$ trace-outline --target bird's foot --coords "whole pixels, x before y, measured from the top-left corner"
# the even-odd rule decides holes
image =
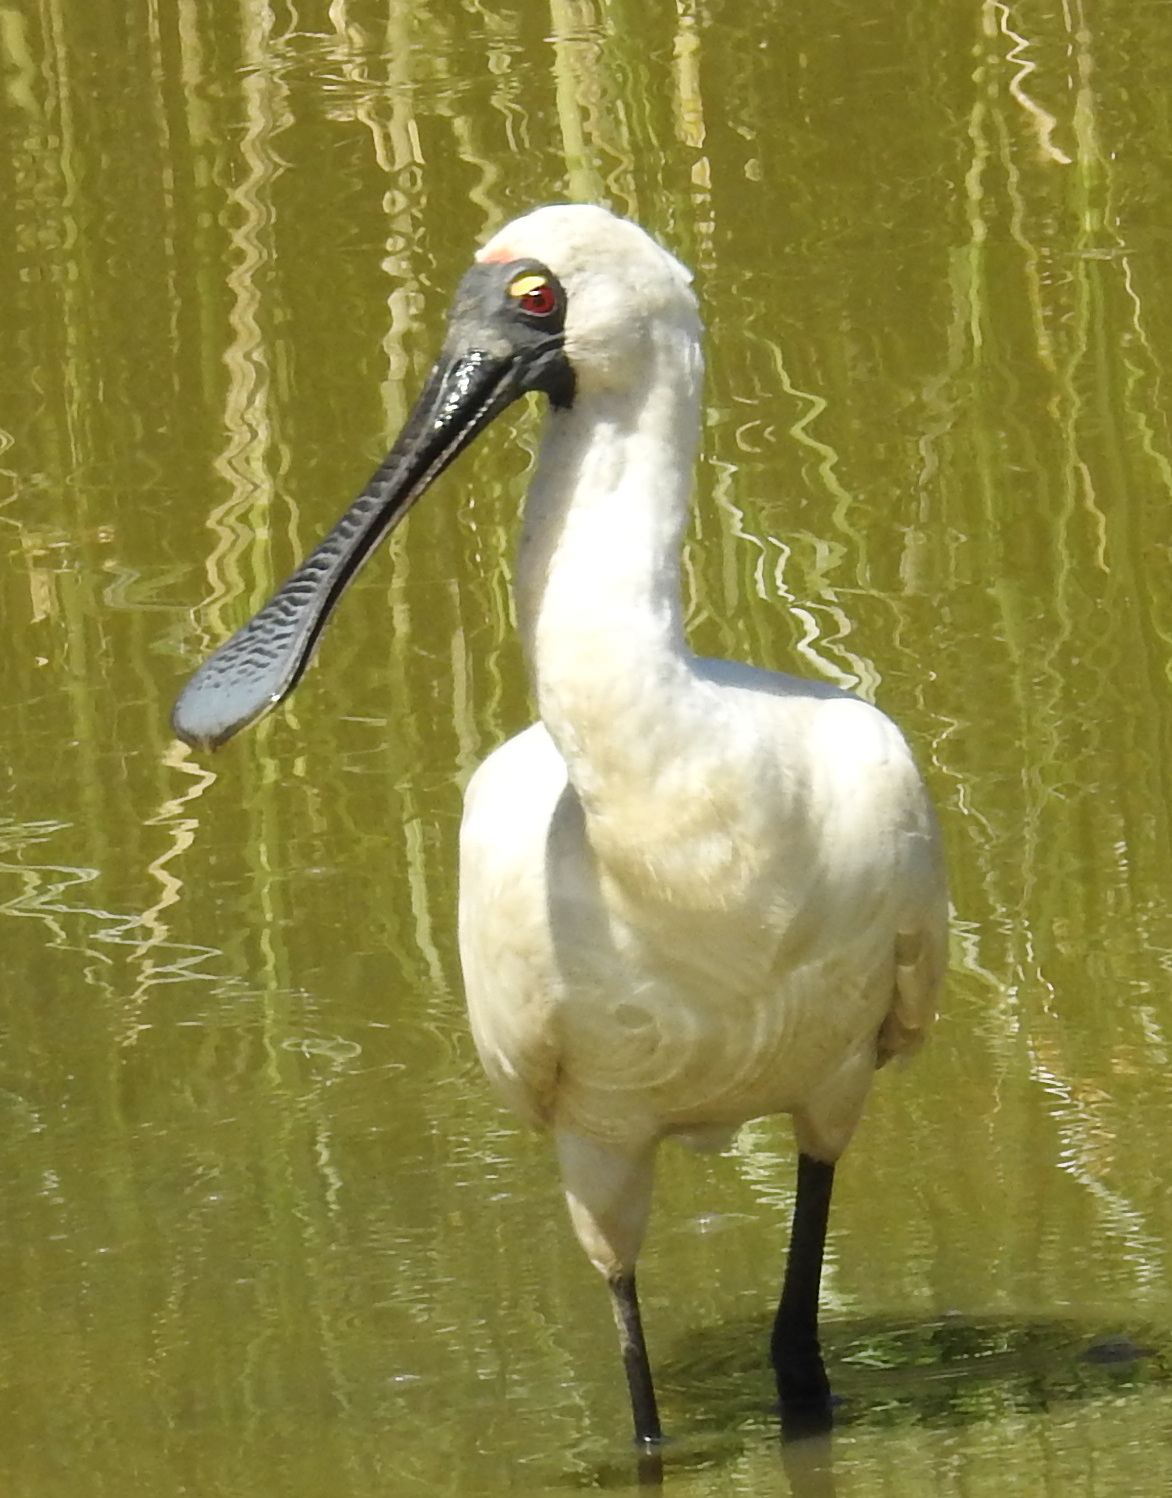
[[[636,1476],[640,1490],[662,1487],[664,1479],[664,1467],[663,1456],[664,1438],[659,1435],[652,1437],[637,1437],[634,1443],[636,1448]]]
[[[786,1442],[805,1440],[811,1437],[828,1435],[834,1424],[834,1411],[838,1401],[831,1397],[824,1402],[781,1400],[779,1408],[782,1440]]]
[[[787,1440],[825,1433],[831,1429],[836,1400],[832,1393],[819,1348],[816,1343],[797,1357],[792,1346],[787,1348],[784,1355],[775,1359],[774,1367],[783,1435]]]

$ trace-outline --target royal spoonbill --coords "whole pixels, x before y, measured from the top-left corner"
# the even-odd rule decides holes
[[[575,1234],[610,1288],[638,1441],[658,1441],[661,1427],[637,1301],[635,1271],[648,1217],[656,1148],[669,1136],[703,1149],[724,1145],[747,1119],[790,1114],[799,1155],[793,1227],[770,1349],[783,1411],[827,1416],[831,1399],[818,1342],[819,1285],[835,1164],[855,1129],[876,1068],[918,1047],[932,1018],[945,960],[947,884],[933,808],[903,736],[877,708],[828,684],[693,655],[683,633],[680,569],[702,395],[701,327],[688,271],[637,226],[593,205],[546,206],[505,226],[480,250],[458,289],[443,350],[399,438],[359,499],[274,598],[196,672],[174,707],[174,730],[193,746],[214,747],[280,701],[300,679],[330,611],[374,545],[489,421],[527,391],[543,391],[551,408],[525,508],[516,573],[517,615],[539,721],[494,751],[470,779],[460,840],[459,943],[472,1030],[486,1073],[518,1114],[553,1133]]]

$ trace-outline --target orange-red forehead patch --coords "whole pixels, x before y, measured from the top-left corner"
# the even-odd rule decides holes
[[[475,259],[480,263],[506,263],[519,258],[508,245],[499,243],[487,246],[477,252]]]

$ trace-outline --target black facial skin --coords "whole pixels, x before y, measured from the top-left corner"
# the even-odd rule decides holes
[[[377,543],[399,523],[419,497],[469,443],[502,411],[527,392],[542,391],[555,408],[566,409],[574,402],[575,378],[564,352],[565,293],[554,276],[536,261],[474,264],[457,288],[443,349],[389,454],[338,524],[254,617],[205,661],[185,686],[171,714],[175,734],[196,748],[215,748],[279,703],[299,682],[333,608]],[[553,307],[539,314],[526,309],[525,299],[510,292],[521,277],[540,277],[553,294]]]
[[[442,357],[460,359],[462,350],[478,349],[504,360],[520,360],[525,367],[523,389],[543,391],[555,408],[569,408],[574,398],[574,375],[563,353],[565,293],[552,273],[537,261],[525,259],[503,263],[475,264],[462,278],[455,295]],[[555,307],[549,316],[539,317],[529,314],[508,289],[527,276],[540,276],[555,295]]]

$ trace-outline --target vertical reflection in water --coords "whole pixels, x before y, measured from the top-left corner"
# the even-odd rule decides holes
[[[596,202],[604,201],[604,186],[597,153],[598,141],[590,135],[589,124],[598,125],[597,101],[604,91],[598,75],[601,46],[592,0],[550,0],[550,17],[557,110],[567,181],[567,196],[571,201]]]
[[[421,187],[424,158],[413,102],[416,83],[413,66],[421,50],[415,33],[421,24],[417,9],[398,0],[388,8],[380,52],[387,69],[386,82],[372,78],[370,64],[374,51],[369,38],[341,0],[335,0],[329,13],[337,31],[343,73],[356,98],[355,116],[370,133],[375,161],[388,180],[382,206],[386,232],[385,252],[381,267],[391,284],[387,299],[390,320],[382,342],[387,365],[381,388],[387,432],[398,431],[407,415],[406,382],[412,372],[405,345],[418,324],[424,302],[417,268],[423,236]]]
[[[231,299],[228,315],[230,337],[222,356],[228,376],[223,415],[226,443],[214,465],[229,487],[227,497],[209,513],[207,526],[217,537],[206,564],[212,591],[202,610],[218,639],[229,633],[234,617],[225,608],[244,596],[252,609],[259,607],[274,585],[271,551],[274,493],[273,470],[282,468],[271,401],[271,359],[264,322],[272,320],[277,283],[272,274],[275,258],[273,188],[282,167],[276,152],[277,137],[292,124],[286,88],[272,57],[274,15],[268,5],[242,0],[240,27],[243,62],[238,78],[243,121],[236,186],[230,188],[220,217],[231,248],[225,280]]]
[[[1100,136],[1094,77],[1094,37],[1079,6],[1071,16],[1076,85],[1072,118],[1075,148],[1071,207],[1078,221],[1070,291],[1069,348],[1058,382],[1069,532],[1060,534],[1057,603],[1063,627],[1055,648],[1054,698],[1064,696],[1066,661],[1076,656],[1089,579],[1109,598],[1144,571],[1144,554],[1120,532],[1117,517],[1135,502],[1137,466],[1133,460],[1134,428],[1147,429],[1140,387],[1115,383],[1115,349],[1116,307],[1126,305],[1129,262],[1120,232],[1114,173]],[[1115,1238],[1133,1268],[1135,1288],[1154,1290],[1164,1274],[1163,1248],[1120,1180],[1114,1100],[1080,1060],[1061,1002],[1044,1005],[1032,1036],[1031,1065],[1039,1085],[1050,1095],[1062,1145],[1061,1166],[1084,1187],[1095,1204],[1105,1242]],[[1141,659],[1146,653],[1132,620],[1094,630],[1105,647]],[[1109,885],[1126,873],[1127,853],[1118,872],[1105,870],[1101,889],[1110,904]],[[1131,840],[1126,826],[1112,839],[1122,852]],[[1156,691],[1163,673],[1154,661],[1146,663]],[[1093,746],[1100,754],[1106,745],[1101,729],[1093,735]],[[1096,655],[1097,640],[1085,652],[1089,659]]]
[[[510,78],[513,56],[519,49],[516,17],[504,12],[490,13],[487,7],[480,5],[477,12],[482,24],[478,44],[484,47],[484,77],[494,79],[489,99],[490,107],[500,118],[490,115],[489,124],[503,126],[505,140],[510,139],[512,122],[520,122],[523,143],[514,140],[513,149],[525,163],[530,153],[525,111],[518,101],[516,80]],[[486,130],[474,111],[452,109],[450,122],[459,157],[476,171],[476,181],[467,194],[469,201],[480,209],[483,217],[475,232],[476,240],[481,241],[500,225],[506,216],[501,194],[503,173],[492,132]]]
[[[702,152],[706,136],[700,69],[702,48],[699,34],[697,9],[694,0],[677,0],[676,30],[673,48],[675,87],[673,107],[677,140],[689,150],[698,153]],[[691,175],[693,183],[706,200],[711,190],[710,164],[703,159],[694,165]]]
[[[49,2],[40,9],[41,83],[44,99],[35,149],[36,190],[30,205],[35,211],[27,226],[36,240],[28,246],[32,263],[40,259],[47,245],[41,215],[48,206],[50,214],[54,293],[61,299],[53,331],[61,336],[54,383],[61,381],[61,410],[67,424],[69,459],[81,462],[87,445],[82,434],[91,417],[83,375],[86,365],[83,332],[90,325],[85,306],[92,290],[87,259],[79,232],[78,145],[75,121],[75,85],[72,78],[72,60],[67,38],[68,7]],[[19,36],[27,51],[32,51],[31,37]]]
[[[1021,1057],[1057,1136],[1058,1162],[1079,1186],[1097,1238],[1117,1242],[1134,1269],[1133,1291],[1154,1285],[1164,1273],[1160,1244],[1135,1195],[1147,1188],[1119,1157],[1119,1102],[1103,1078],[1103,1063],[1135,1023],[1118,987],[1101,990],[1066,960],[1071,905],[1079,910],[1078,944],[1129,947],[1126,884],[1142,860],[1138,799],[1125,794],[1145,781],[1152,728],[1118,684],[1150,670],[1134,590],[1148,563],[1131,519],[1145,483],[1168,487],[1166,460],[1141,476],[1135,454],[1152,450],[1143,375],[1125,389],[1115,383],[1118,307],[1128,298],[1132,272],[1114,198],[1116,170],[1101,140],[1091,62],[1094,40],[1082,19],[1071,12],[1071,55],[1076,81],[1066,121],[1033,107],[1021,84],[1022,39],[1001,7],[988,8],[968,128],[971,153],[965,180],[968,243],[955,254],[954,302],[947,370],[932,389],[937,418],[921,449],[958,534],[967,529],[994,606],[987,644],[1006,695],[976,738],[981,767],[964,770],[955,733],[937,757],[961,792],[955,804],[971,847],[960,859],[962,912],[981,908],[963,894],[968,869],[979,867],[988,916],[960,924],[959,966],[984,988],[994,981],[1003,999],[988,1015],[1002,1035],[991,1038],[1008,1076]],[[1027,1104],[1002,1120],[1002,1138],[1013,1140],[1015,1190],[1026,1186],[1037,1129]],[[1131,768],[1120,778],[1103,772],[1123,722],[1132,731]],[[978,531],[965,524],[966,502],[951,476],[979,475]],[[1056,263],[1055,215],[1067,223],[1072,251]],[[1012,799],[996,769],[1011,758],[1022,770]],[[1136,339],[1119,367],[1143,367],[1143,340]],[[1159,790],[1148,802],[1163,822],[1167,795]],[[973,727],[973,709],[961,704],[953,721]],[[1061,131],[1070,132],[1073,156],[1053,144]],[[1025,150],[1020,141],[1022,111],[1029,129]],[[1117,870],[1110,867],[1109,849],[1121,850]],[[963,681],[963,663],[944,679]]]
[[[158,884],[158,897],[138,918],[143,935],[128,955],[133,981],[120,1018],[120,1045],[131,1044],[146,1023],[140,1017],[151,987],[159,982],[191,977],[192,964],[202,962],[204,954],[176,961],[170,925],[164,914],[181,900],[183,879],[167,867],[193,844],[200,819],[189,814],[191,807],[217,779],[216,773],[194,761],[188,748],[174,740],[162,751],[162,766],[188,777],[190,782],[180,795],[169,797],[155,814],[145,817],[142,825],[164,827],[170,835],[170,845],[147,865],[147,875]]]
[[[854,627],[849,615],[840,605],[832,577],[844,563],[858,579],[857,586],[868,590],[872,585],[867,574],[867,547],[863,536],[851,518],[853,497],[839,477],[840,455],[832,445],[818,437],[812,429],[830,404],[815,392],[798,389],[788,373],[782,352],[776,344],[766,341],[781,392],[806,408],[787,430],[797,444],[812,453],[817,475],[829,499],[834,526],[845,539],[840,542],[791,530],[792,540],[804,542],[810,554],[804,570],[808,598],[798,605],[782,579],[787,552],[782,542],[776,542],[782,553],[775,573],[778,594],[786,599],[804,629],[794,648],[812,664],[816,673],[873,701],[881,678],[873,663],[844,644]],[[819,614],[828,615],[834,627],[828,631],[820,623]]]
[[[11,199],[7,205],[12,239],[20,272],[44,256],[46,244],[65,239],[53,210],[62,195],[51,188],[62,167],[57,153],[51,149],[51,106],[48,98],[47,67],[38,67],[38,54],[30,20],[13,6],[0,10],[0,53],[5,65],[6,106],[13,117],[6,127],[6,138],[12,178]],[[49,570],[38,565],[39,537],[15,512],[4,516],[5,527],[16,527],[27,564],[34,622],[41,622],[54,607]],[[18,454],[13,468],[0,468],[0,472],[13,489],[0,495],[0,507],[7,508],[19,495],[21,476]],[[0,459],[4,459],[16,443],[16,437],[0,427]],[[48,328],[41,333],[41,345],[50,343]],[[17,411],[6,412],[6,420],[16,418]],[[48,370],[36,369],[43,381]],[[17,355],[14,347],[8,357]]]
[[[1025,55],[1031,46],[1031,41],[1014,29],[1009,5],[997,0],[989,0],[984,13],[984,31],[988,38],[999,32],[1012,44],[1005,56],[1005,61],[1018,69],[1008,80],[1007,88],[1011,96],[1024,112],[1036,136],[1038,151],[1045,158],[1062,165],[1070,164],[1070,158],[1054,143],[1053,136],[1059,122],[1056,117],[1039,104],[1024,88],[1025,80],[1037,71],[1038,65]]]

